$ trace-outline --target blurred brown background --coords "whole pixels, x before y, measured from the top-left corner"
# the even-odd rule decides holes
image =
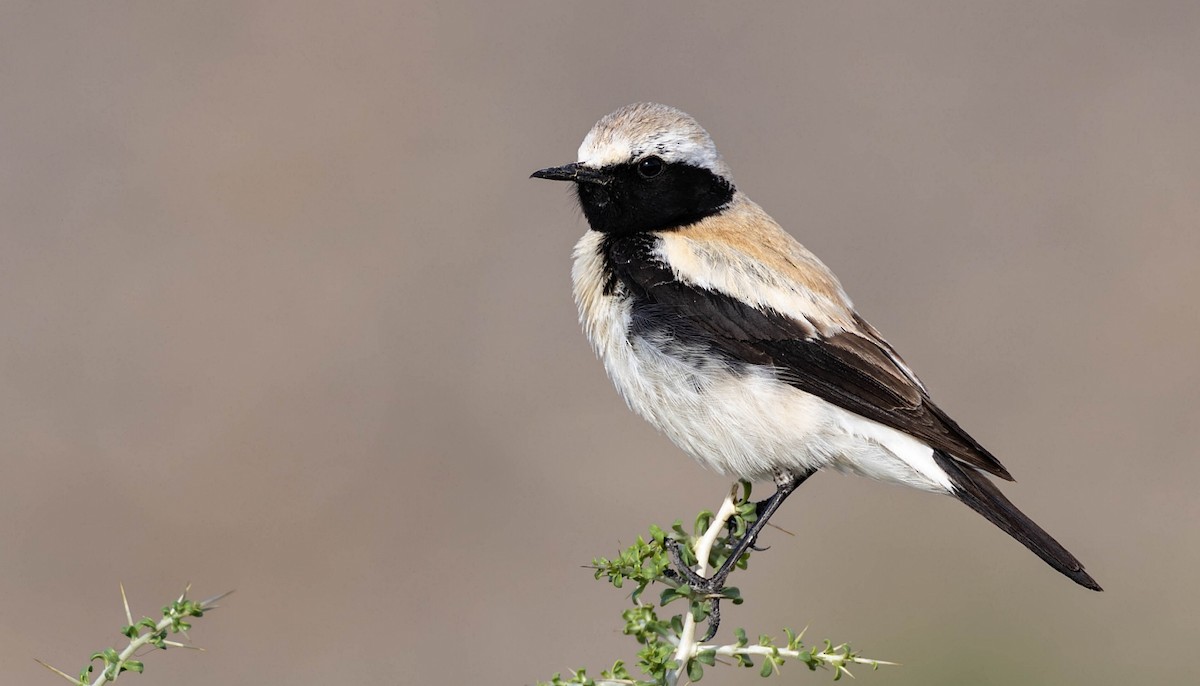
[[[768,534],[771,550],[737,581],[751,602],[726,613],[727,630],[811,625],[810,636],[843,639],[905,666],[858,676],[870,684],[1195,684],[1197,621],[1200,335],[1200,10],[1195,3],[941,3],[754,7],[624,3],[5,3],[0,13],[0,663],[3,683],[58,683],[33,657],[74,672],[90,652],[119,639],[121,581],[138,613],[152,612],[190,580],[199,596],[234,588],[239,592],[193,632],[207,652],[151,655],[145,684],[529,683],[574,666],[604,667],[635,652],[619,631],[623,598],[579,567],[646,529],[717,505],[728,482],[702,470],[623,407],[579,331],[569,289],[569,251],[585,227],[566,188],[526,178],[536,168],[570,161],[592,122],[621,104],[649,98],[685,108],[712,132],[744,189],[835,269],[865,315],[904,353],[943,405],[1018,475],[1008,495],[1075,552],[1108,590],[1098,596],[1075,587],[982,519],[951,500],[828,474],[809,482],[775,520],[799,535]],[[759,684],[756,673],[711,669],[704,683]],[[780,683],[823,683],[829,678],[790,667]]]

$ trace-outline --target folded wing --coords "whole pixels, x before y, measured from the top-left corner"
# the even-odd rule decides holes
[[[609,241],[606,247],[614,285],[619,283],[640,303],[643,316],[653,316],[655,325],[677,331],[680,337],[694,337],[698,334],[719,353],[739,362],[770,367],[787,383],[839,407],[915,437],[969,465],[1007,480],[1013,479],[1001,463],[931,401],[925,389],[886,342],[862,319],[852,314],[851,326],[826,333],[802,316],[791,316],[767,307],[757,307],[713,288],[703,288],[680,278],[655,255],[653,242],[641,235]]]

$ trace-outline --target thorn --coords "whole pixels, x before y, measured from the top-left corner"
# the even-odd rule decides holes
[[[765,525],[773,528],[778,530],[790,536],[795,537],[796,534],[770,521]]]
[[[202,609],[207,610],[215,609],[220,606],[214,604],[234,593],[236,589],[232,589],[230,590],[204,600],[199,603]]]
[[[119,583],[120,590],[128,625],[132,626],[134,624],[128,602],[126,592],[123,586],[123,583]]]
[[[81,681],[46,663],[39,659],[34,658],[37,663],[49,670],[61,676],[77,686],[85,686]]]

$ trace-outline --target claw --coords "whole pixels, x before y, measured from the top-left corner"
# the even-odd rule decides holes
[[[673,571],[676,576],[681,578],[689,586],[696,590],[706,590],[706,587],[710,580],[697,574],[694,570],[683,562],[682,555],[678,542],[672,539],[667,539],[666,544],[667,549],[675,568]]]
[[[719,598],[712,598],[712,606],[708,621],[708,628],[703,638],[698,641],[701,643],[705,643],[709,641],[716,635],[720,622]]]
[[[711,577],[706,578],[701,576],[683,562],[678,542],[668,538],[666,545],[669,554],[676,569],[668,570],[672,576],[687,584],[693,591],[706,597],[711,603],[708,621],[708,627],[704,637],[700,639],[701,644],[710,640],[717,634],[720,622],[720,593],[724,590],[726,580],[732,568],[720,570]]]

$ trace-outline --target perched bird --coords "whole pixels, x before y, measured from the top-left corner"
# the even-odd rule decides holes
[[[1030,549],[1056,570],[1088,589],[1101,590],[1077,559],[1001,494],[985,474],[1013,480],[998,460],[933,403],[925,387],[887,341],[857,313],[832,271],[738,189],[708,133],[689,114],[661,104],[641,103],[625,106],[599,120],[581,143],[576,162],[535,172],[535,178],[572,181],[590,229],[575,246],[572,278],[582,326],[614,384],[629,406],[705,467],[746,480],[774,479],[778,491],[759,506],[760,517],[722,568],[707,580],[682,569],[692,585],[719,591],[730,569],[785,498],[811,474],[825,468],[954,496]]]

